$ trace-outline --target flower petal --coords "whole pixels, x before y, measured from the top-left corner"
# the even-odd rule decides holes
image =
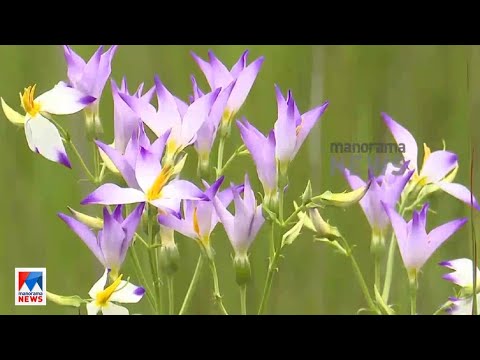
[[[114,304],[115,303],[108,302],[106,305],[102,306],[101,310],[104,316],[105,315],[129,315],[129,313],[128,309],[122,306]]]
[[[215,82],[215,80],[213,74],[212,66],[206,61],[201,58],[197,55],[195,53],[191,52],[191,54],[194,60],[200,68],[204,75],[211,89],[212,90],[216,89]]]
[[[94,140],[97,145],[105,154],[111,161],[122,175],[129,187],[135,188],[139,187],[138,183],[136,179],[135,172],[134,170],[128,162],[125,156],[124,156],[116,149],[109,145],[105,144],[98,140]]]
[[[162,225],[169,228],[174,230],[187,237],[193,239],[197,239],[198,237],[194,230],[193,225],[193,221],[188,221],[184,219],[179,219],[175,216],[171,214],[165,215],[158,215],[158,222]]]
[[[460,184],[456,183],[452,183],[444,181],[440,181],[435,184],[444,191],[454,197],[469,205],[472,205],[472,199],[470,190],[464,186]],[[473,197],[473,205],[475,209],[480,211],[480,207],[474,195]]]
[[[293,158],[293,154],[296,144],[296,127],[294,119],[294,102],[291,95],[286,105],[286,111],[284,111],[285,104],[278,102],[278,118],[274,126],[276,145],[276,158],[281,162],[285,162],[289,161]]]
[[[122,188],[115,184],[109,183],[103,185],[98,188],[84,199],[81,203],[83,205],[93,204],[108,205],[131,204],[143,202],[145,201],[145,197],[144,193],[136,189],[130,188]]]
[[[67,64],[67,75],[69,79],[72,83],[79,81],[83,73],[86,63],[81,57],[72,50],[70,46],[64,44],[64,54]]]
[[[34,100],[39,103],[41,107],[41,111],[57,115],[64,115],[77,113],[95,101],[95,97],[88,95],[74,88],[66,86],[60,82],[52,89],[44,93]]]
[[[124,241],[123,241],[120,254],[121,254],[120,259],[122,263],[125,259],[126,253],[129,248],[134,237],[136,231],[141,220],[142,215],[145,207],[145,203],[141,203],[132,211],[122,223],[121,225],[125,233]]]
[[[429,182],[436,182],[441,180],[453,170],[457,165],[458,156],[454,153],[441,150],[443,151],[436,151],[430,154],[426,161],[423,165],[420,173],[420,177],[424,176],[428,178]]]
[[[436,228],[431,231],[428,235],[428,241],[426,254],[428,259],[442,244],[467,223],[468,218],[462,218],[451,221]]]
[[[223,225],[226,232],[231,242],[235,237],[235,226],[234,221],[235,219],[233,215],[229,212],[221,201],[216,197],[213,201],[214,207],[217,215]]]
[[[197,186],[190,182],[185,180],[173,180],[164,187],[162,191],[162,197],[166,198],[175,199],[198,200],[209,200],[206,196]]]
[[[120,96],[120,90],[113,79],[111,82],[114,108],[114,131],[115,147],[122,153],[124,152],[133,134],[138,128],[140,118]]]
[[[230,72],[231,76],[236,79],[245,68],[247,64],[247,57],[248,59],[249,50],[246,50],[241,56],[237,62],[238,63],[235,63]]]
[[[227,104],[227,108],[236,113],[241,107],[245,101],[248,95],[252,88],[258,74],[264,61],[264,57],[262,56],[254,61],[249,65],[240,73],[238,77],[235,85],[230,96]]]
[[[87,315],[97,315],[100,310],[100,306],[96,305],[96,301],[92,301],[88,303],[87,303],[86,307],[87,311]]]
[[[382,203],[383,208],[384,207],[385,211],[391,222],[397,241],[398,246],[404,263],[408,262],[408,249],[407,224],[405,220],[392,208],[383,202]]]
[[[105,259],[101,249],[98,243],[96,235],[90,229],[88,226],[73,218],[62,213],[59,213],[58,216],[69,226],[71,230],[75,232],[100,262],[105,266]]]
[[[6,103],[3,98],[0,98],[3,111],[8,120],[15,125],[20,126],[24,126],[26,120],[26,116],[19,113],[14,110],[7,104]]]
[[[451,307],[447,312],[451,315],[472,315],[473,303],[473,296],[470,296],[466,298],[455,299],[451,299],[452,303],[453,303]],[[477,305],[480,305],[480,294],[477,294]]]
[[[301,123],[297,126],[298,132],[294,154],[294,156],[297,154],[308,135],[314,126],[323,114],[329,105],[328,101],[323,104],[311,110],[304,114],[301,118]]]
[[[148,192],[151,187],[154,183],[157,177],[161,174],[162,168],[160,163],[160,159],[157,154],[154,154],[147,150],[141,147],[138,159],[137,157],[135,172],[137,181],[140,187],[145,193]]]
[[[121,281],[116,291],[110,296],[110,301],[122,303],[138,303],[142,298],[145,293],[145,288],[137,286],[129,282],[125,281]]]
[[[209,50],[208,54],[214,82],[214,87],[215,89],[228,86],[234,79],[230,73],[230,72],[222,62],[214,55],[213,51]]]
[[[153,130],[157,136],[159,136],[172,127],[172,136],[175,137],[177,136],[176,132],[181,129],[181,116],[175,98],[169,90],[164,86],[157,74],[154,79],[156,89],[158,105],[157,120],[153,129],[151,126],[152,132]],[[150,126],[147,122],[147,126]],[[158,126],[162,124],[162,127]]]
[[[62,139],[57,128],[52,123],[39,114],[37,116],[28,120],[25,124],[25,132],[29,146],[33,151],[37,152],[49,160],[59,163],[71,169],[71,165],[64,147]]]
[[[92,299],[96,299],[98,293],[104,290],[106,284],[108,279],[108,274],[110,271],[109,269],[105,269],[104,273],[100,279],[93,285],[88,294]]]
[[[418,151],[418,147],[414,137],[412,135],[407,129],[403,127],[393,120],[390,116],[383,112],[382,114],[383,119],[393,136],[398,145],[403,144],[405,145],[405,151],[403,154],[405,161],[409,161],[409,169],[419,171],[417,165]]]
[[[106,207],[103,210],[104,226],[103,230],[99,236],[100,246],[104,255],[107,267],[117,272],[121,268],[123,254],[122,252],[122,248],[125,238],[125,232],[120,223],[115,220]]]
[[[465,258],[441,262],[439,265],[443,266],[452,270],[455,271],[442,276],[442,278],[455,284],[472,291],[473,287],[473,264],[472,260]],[[477,286],[480,289],[480,271],[477,267],[477,279],[479,279]]]

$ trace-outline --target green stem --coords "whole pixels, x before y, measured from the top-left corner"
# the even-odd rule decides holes
[[[452,302],[450,301],[448,301],[444,304],[432,314],[434,315],[438,315],[442,312],[448,308],[452,305]]]
[[[283,226],[287,226],[290,222],[294,220],[297,215],[301,212],[307,209],[307,207],[308,203],[306,204],[304,204],[298,207],[295,210],[283,223]]]
[[[348,243],[343,237],[342,239],[347,252],[347,256],[351,259],[353,269],[365,298],[369,307],[374,311],[380,314],[380,312],[374,302],[370,294],[366,283],[359,266]]]
[[[205,255],[201,254],[200,254],[194,273],[185,297],[181,308],[179,314],[180,315],[184,315],[189,306],[196,288],[200,278],[200,276],[204,261],[203,256]]]
[[[156,300],[157,308],[157,314],[161,314],[161,295],[160,282],[158,270],[158,264],[156,255],[157,249],[151,247],[148,251],[149,257],[150,266],[154,283],[154,288]],[[152,217],[149,217],[148,220],[147,230],[147,234],[149,241],[150,245],[154,245],[153,222]]]
[[[167,276],[167,286],[168,290],[169,308],[169,315],[174,315],[175,312],[174,311],[175,306],[174,301],[174,277],[172,276]]]
[[[218,276],[214,260],[210,258],[210,267],[213,279],[214,291],[214,296],[215,302],[218,307],[220,311],[223,315],[228,315],[228,313],[225,308],[223,304],[221,294],[220,295]]]
[[[389,296],[390,292],[393,275],[393,271],[395,256],[396,243],[395,234],[392,229],[392,233],[389,246],[384,284],[382,294],[382,298],[385,303],[388,303]],[[405,207],[407,196],[400,204],[399,209],[399,213],[402,218],[406,211]],[[380,287],[378,290],[380,291]]]
[[[144,287],[145,287],[146,291],[147,298],[149,302],[152,307],[152,310],[155,311],[156,307],[155,300],[149,286],[139,261],[137,252],[136,251],[135,245],[133,244],[130,248],[129,254],[131,257],[138,277]]]
[[[410,296],[410,314],[412,315],[416,315],[416,305],[417,299],[416,301],[417,295],[417,275],[415,271],[414,273],[409,276]]]
[[[147,243],[141,236],[136,233],[134,234],[135,238],[139,240],[147,249],[150,249],[152,246]]]
[[[374,269],[375,283],[375,287],[376,287],[379,292],[381,288],[381,283],[380,264],[380,256],[377,254],[375,254],[374,261]]]
[[[246,298],[247,287],[246,285],[242,285],[241,287],[240,285],[240,295],[241,307],[241,311],[242,315],[247,315]]]
[[[67,142],[67,143],[70,147],[79,160],[81,165],[83,168],[85,172],[90,179],[92,183],[96,183],[96,179],[95,177],[90,171],[87,166],[78,150],[72,141],[69,139]]]
[[[93,148],[92,147],[93,155],[93,161],[95,181],[98,182],[99,180],[99,171],[100,167],[99,156],[99,152],[95,143],[96,142],[92,142]]]
[[[276,251],[272,260],[269,265],[268,271],[263,293],[260,305],[258,312],[258,315],[262,315],[264,313],[267,302],[270,295],[273,279],[274,274],[276,270],[276,264],[280,256],[280,251],[281,249],[277,250],[279,251]]]
[[[240,155],[241,152],[245,150],[245,145],[241,145],[230,157],[225,163],[222,167],[220,172],[219,175],[222,175],[225,171],[231,164],[235,159],[236,157]]]
[[[270,263],[272,262],[275,255],[276,248],[275,247],[275,223],[273,220],[271,223],[271,229],[270,246],[270,253],[269,260],[270,258]]]
[[[221,136],[219,142],[217,159],[216,176],[216,178],[220,177],[222,173],[223,169],[223,162],[224,148],[225,144],[226,136]]]

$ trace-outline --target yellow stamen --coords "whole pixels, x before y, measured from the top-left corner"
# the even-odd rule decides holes
[[[423,160],[422,169],[425,165],[425,164],[431,153],[431,151],[429,147],[424,143],[423,145],[424,149],[424,156]]]
[[[151,187],[147,193],[147,199],[148,201],[152,201],[157,199],[161,197],[161,192],[163,188],[166,184],[173,173],[173,168],[168,165],[163,168]]]
[[[178,146],[174,139],[170,139],[167,143],[166,149],[167,153],[167,154],[171,155],[175,154],[178,148]]]
[[[193,212],[193,227],[195,232],[199,238],[201,237],[200,232],[199,224],[198,221],[197,208],[196,206]]]
[[[21,105],[24,109],[31,117],[35,117],[40,111],[41,106],[40,105],[40,104],[34,101],[34,95],[36,87],[36,85],[32,85],[34,86],[28,86],[30,87],[24,89],[24,93],[20,95],[21,101]]]
[[[97,306],[104,306],[109,300],[112,295],[118,287],[120,285],[123,275],[120,275],[112,284],[102,291],[97,294],[96,298],[96,302]]]
[[[412,179],[417,182],[420,186],[423,186],[427,184],[428,182],[428,178],[426,177],[420,177],[419,173],[416,169],[415,172],[413,175]],[[424,167],[427,160],[431,154],[431,150],[425,143],[423,145],[424,149],[424,154],[422,168]]]
[[[223,114],[222,117],[222,123],[228,124],[229,123],[231,119],[234,115],[233,111],[227,108],[228,109],[225,109]]]

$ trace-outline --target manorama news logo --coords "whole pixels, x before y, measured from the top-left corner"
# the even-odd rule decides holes
[[[15,306],[31,306],[46,305],[46,268],[15,268]]]

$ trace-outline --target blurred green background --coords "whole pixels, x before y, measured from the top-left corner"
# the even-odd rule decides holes
[[[325,190],[342,191],[349,188],[338,171],[332,170],[329,142],[393,142],[380,116],[380,112],[385,111],[411,131],[420,146],[425,141],[433,150],[442,148],[442,139],[446,140],[447,148],[459,154],[461,166],[456,181],[469,185],[470,142],[478,140],[476,120],[480,103],[480,52],[477,47],[459,46],[120,46],[114,59],[112,76],[118,83],[125,74],[132,90],[144,81],[150,87],[156,72],[173,93],[186,100],[191,91],[189,76],[195,74],[203,89],[207,90],[206,81],[188,52],[194,51],[205,59],[209,48],[230,68],[246,48],[250,49],[249,61],[263,55],[267,58],[241,113],[264,133],[272,127],[277,115],[273,86],[276,82],[284,91],[291,88],[302,113],[329,99],[330,106],[310,135],[291,167],[291,183],[288,189],[288,207],[301,194],[309,178],[317,195]],[[14,267],[47,267],[47,289],[58,294],[87,296],[89,289],[102,273],[103,269],[80,239],[57,217],[57,212],[67,212],[67,205],[90,214],[100,214],[100,206],[83,207],[78,204],[93,188],[89,183],[77,181],[85,175],[72,153],[73,170],[68,170],[31,152],[28,148],[23,130],[10,124],[1,112],[0,117],[0,202],[0,314],[78,314],[76,310],[49,304],[45,307],[14,307]],[[323,244],[312,242],[312,234],[306,231],[286,252],[273,286],[267,313],[284,314],[353,314],[366,305],[348,260]],[[36,83],[38,93],[46,91],[59,81],[66,79],[66,67],[61,46],[0,46],[0,94],[13,108],[20,109],[18,94],[24,87]],[[442,260],[470,256],[470,228],[464,227],[436,252],[423,269],[420,280],[418,312],[433,313],[453,292],[453,286],[440,278],[444,271],[436,264]],[[358,205],[347,210],[327,209],[322,214],[350,240],[369,285],[373,283],[373,263],[369,252],[370,234],[366,219]],[[219,225],[213,239],[224,304],[231,313],[239,313],[239,296],[231,260],[231,247]],[[254,313],[258,307],[266,274],[269,226],[264,226],[251,250],[254,279],[248,290],[248,311]],[[179,309],[196,263],[198,248],[194,242],[177,235],[181,256],[181,267],[176,279],[176,308]],[[470,215],[467,206],[446,194],[438,194],[431,202],[436,214],[429,214],[428,229],[450,219]],[[408,307],[407,277],[397,253],[391,301],[401,313]],[[213,313],[211,278],[206,268],[191,307],[191,313]],[[82,114],[61,118],[86,160],[91,161],[91,145],[86,141]],[[105,130],[103,140],[110,143],[113,139],[113,110],[110,84],[106,84],[101,103],[101,115]],[[251,158],[245,157],[237,160],[227,173],[227,181],[241,182],[245,170],[250,174],[257,192],[261,190]],[[196,155],[190,150],[184,177],[195,180]],[[226,159],[241,142],[236,127],[226,149]],[[129,307],[131,313],[150,313],[149,303],[145,300]],[[90,57],[98,46],[73,46],[83,58]],[[123,271],[138,283],[131,265],[128,260]],[[479,153],[475,173],[479,174]],[[366,176],[366,158],[362,175]]]

